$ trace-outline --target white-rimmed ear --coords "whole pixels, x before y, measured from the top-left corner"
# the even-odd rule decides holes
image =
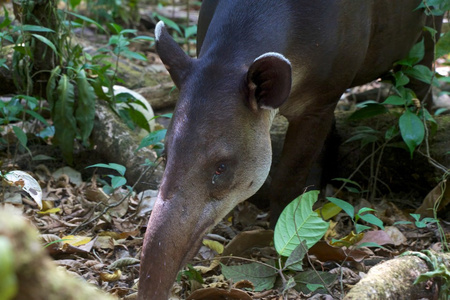
[[[169,34],[163,22],[159,21],[155,28],[155,41],[156,50],[166,68],[169,72],[175,84],[178,88],[182,85],[186,77],[190,71],[192,60],[180,47]]]
[[[291,65],[288,59],[281,54],[273,52],[268,52],[256,58],[250,67],[247,74],[247,81],[249,92],[250,107],[253,109],[258,108],[275,109],[281,106],[287,99],[290,93],[291,89],[292,74]]]

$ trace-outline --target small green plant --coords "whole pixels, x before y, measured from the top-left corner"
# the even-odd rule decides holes
[[[329,226],[329,224],[319,217],[317,213],[312,210],[312,206],[317,200],[319,191],[308,191],[291,202],[282,212],[276,225],[274,235],[274,242],[276,250],[280,256],[279,261],[271,260],[265,263],[256,262],[237,266],[228,266],[222,265],[222,273],[226,278],[230,278],[235,282],[242,280],[250,280],[255,287],[255,291],[260,291],[273,288],[275,282],[277,277],[281,276],[284,291],[293,288],[306,294],[314,291],[319,288],[325,288],[335,280],[337,276],[325,272],[307,271],[291,276],[292,272],[298,272],[303,270],[302,265],[302,261],[308,250],[323,237]]]
[[[113,163],[106,164],[100,163],[99,164],[95,164],[87,167],[88,168],[97,167],[110,169],[118,172],[120,176],[114,175],[106,175],[110,178],[111,182],[110,184],[104,181],[103,183],[104,183],[103,189],[107,194],[111,194],[117,189],[121,187],[126,185],[127,181],[125,177],[126,167],[123,166],[119,164]],[[125,186],[130,190],[131,190],[131,186]]]
[[[414,214],[410,213],[411,217],[415,220],[414,223],[410,221],[399,221],[394,223],[394,225],[407,224],[413,224],[418,228],[424,228],[428,226],[428,224],[436,223],[440,222],[437,219],[429,217],[426,217],[422,219],[420,219],[420,214]]]
[[[360,209],[356,214],[355,209],[352,205],[347,202],[337,198],[331,197],[327,197],[327,200],[339,207],[350,217],[355,227],[355,230],[357,234],[361,233],[366,230],[370,229],[371,227],[361,224],[357,223],[360,220],[364,221],[369,224],[374,225],[384,230],[383,222],[379,218],[372,214],[375,210],[370,208],[364,207]]]

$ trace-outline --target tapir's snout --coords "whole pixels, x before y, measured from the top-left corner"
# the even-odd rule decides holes
[[[183,267],[187,260],[193,257],[198,250],[202,238],[205,233],[214,223],[213,214],[207,214],[208,207],[207,203],[203,209],[196,206],[188,204],[193,200],[174,197],[168,200],[163,199],[160,194],[153,210],[146,232],[142,251],[141,264],[141,272],[139,286],[139,299],[166,300],[175,278],[179,270]]]

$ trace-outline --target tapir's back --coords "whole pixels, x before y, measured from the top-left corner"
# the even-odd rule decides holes
[[[240,56],[248,56],[242,60],[248,60],[268,51],[279,52],[285,55],[293,64],[294,86],[307,76],[316,82],[328,82],[335,75],[343,78],[335,82],[337,86],[353,86],[372,80],[390,68],[393,62],[405,56],[413,44],[418,40],[425,22],[425,15],[420,11],[413,11],[420,4],[420,0],[344,0],[338,1],[312,0],[205,0],[203,4],[199,20],[198,52],[200,58],[211,55],[224,57],[228,54],[238,60]],[[310,86],[309,79],[305,87]],[[220,23],[220,28],[215,25]]]

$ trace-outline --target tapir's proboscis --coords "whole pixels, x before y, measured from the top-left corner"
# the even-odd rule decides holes
[[[271,218],[274,223],[284,207],[303,191],[310,168],[319,155],[333,123],[335,106],[346,89],[377,79],[391,69],[394,62],[404,58],[415,43],[425,37],[426,55],[421,64],[431,66],[433,55],[433,45],[430,33],[423,33],[423,26],[439,25],[441,20],[433,20],[421,10],[416,10],[421,0],[221,0],[203,0],[198,26],[197,59],[188,57],[168,33],[163,23],[159,21],[155,30],[157,52],[181,93],[165,140],[166,166],[158,197],[148,224],[142,252],[138,299],[166,300],[178,272],[198,251],[203,236],[239,203],[254,195],[267,179],[272,161],[271,141],[269,132],[274,116],[279,113],[287,118],[289,124],[280,160],[274,170],[267,196],[271,204]],[[413,84],[418,98],[425,97],[428,86]]]

